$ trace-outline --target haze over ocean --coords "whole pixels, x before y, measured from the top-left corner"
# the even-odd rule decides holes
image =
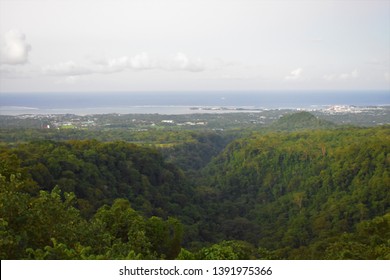
[[[127,113],[151,113],[172,114],[195,113],[188,108],[197,106],[212,107],[240,107],[262,109],[271,109],[280,108],[295,109],[299,108],[308,109],[333,105],[374,106],[390,104],[390,93],[386,91],[203,91],[201,92],[134,92],[68,93],[0,93],[0,114],[4,115],[27,114],[63,114],[67,113],[82,114]]]

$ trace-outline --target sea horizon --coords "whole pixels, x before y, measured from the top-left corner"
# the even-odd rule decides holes
[[[70,114],[81,115],[117,113],[122,114],[182,114],[205,113],[253,112],[266,109],[319,109],[335,105],[350,106],[388,106],[390,102],[390,92],[386,90],[351,90],[345,91],[339,90],[295,91],[278,91],[156,91],[108,92],[66,92],[40,93],[34,92],[0,93],[0,115],[47,114]]]

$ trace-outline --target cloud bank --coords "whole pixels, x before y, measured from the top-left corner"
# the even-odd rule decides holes
[[[290,81],[295,81],[301,79],[302,75],[303,68],[302,70],[302,68],[298,68],[296,69],[292,71],[291,71],[289,75],[285,77],[285,80]]]
[[[51,65],[43,67],[43,70],[44,74],[57,76],[73,76],[88,75],[93,73],[91,68],[90,67],[81,65],[76,63],[73,61],[67,61],[69,62],[65,62],[54,65]]]
[[[348,73],[334,74],[328,74],[323,76],[323,79],[327,81],[335,81],[350,80],[354,80],[358,78],[359,77],[359,73],[357,69],[354,70]]]
[[[171,62],[172,64],[168,66],[168,70],[181,70],[193,72],[199,72],[205,70],[204,64],[203,64],[202,60],[198,59],[194,60],[195,59],[189,59],[185,54],[181,53],[177,53],[173,58]]]
[[[31,46],[26,42],[25,34],[17,30],[10,30],[4,34],[3,38],[1,38],[0,53],[0,64],[17,65],[24,64],[28,62],[28,55],[31,50]]]
[[[128,70],[133,70],[137,71],[146,70],[179,71],[196,72],[204,71],[206,67],[201,59],[192,59],[183,53],[178,53],[170,58],[168,59],[159,59],[150,57],[147,53],[143,52],[132,57],[124,56],[117,58],[103,59],[91,61],[89,64],[83,64],[72,61],[64,62],[53,65],[48,65],[42,68],[44,74],[58,76],[78,76],[96,74],[108,74],[120,72]]]

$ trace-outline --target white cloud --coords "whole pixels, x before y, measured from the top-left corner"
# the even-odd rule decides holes
[[[180,70],[193,72],[197,72],[205,70],[204,64],[202,60],[200,59],[190,59],[186,54],[182,53],[177,53],[172,59],[169,64],[171,65],[167,68],[170,70]]]
[[[359,77],[359,73],[356,69],[351,72],[347,73],[335,74],[327,74],[323,76],[323,79],[327,81],[332,81],[349,80],[353,80],[358,78]]]
[[[100,73],[111,73],[120,72],[131,69],[136,70],[144,70],[153,69],[157,68],[156,63],[153,59],[151,59],[147,53],[143,52],[132,57],[124,56],[117,58],[93,61],[95,65],[91,65],[91,68],[94,68],[93,72]]]
[[[98,73],[107,74],[120,72],[125,71],[125,70],[130,68],[130,58],[126,56],[121,56],[123,57],[108,59],[100,59],[96,60],[96,59],[91,61],[92,64],[83,66],[88,69],[89,69],[90,74]]]
[[[296,69],[292,71],[291,71],[289,75],[285,77],[285,80],[294,81],[298,80],[302,78],[302,74],[303,70],[302,68],[298,68]]]
[[[384,72],[384,77],[386,81],[390,81],[390,72],[386,72],[385,74]]]
[[[357,70],[356,69],[351,72],[349,73],[344,73],[340,74],[339,79],[344,80],[351,79],[355,79],[359,77],[359,74]]]
[[[332,81],[336,79],[336,75],[332,74],[327,74],[323,76],[323,79],[327,81]]]
[[[110,59],[106,60],[102,63],[99,65],[94,65],[96,69],[91,69],[91,72],[113,73],[123,71],[129,67],[130,62],[130,58],[126,56],[122,56],[124,57]],[[95,68],[92,65],[91,68]]]
[[[78,64],[73,61],[67,61],[69,62],[58,63],[60,64],[46,66],[42,69],[44,74],[58,76],[73,76],[88,75],[94,73],[93,69],[87,66]]]
[[[135,56],[130,59],[130,65],[132,69],[139,70],[144,70],[156,68],[155,62],[151,59],[147,53],[144,52]]]
[[[19,31],[15,30],[10,30],[4,34],[3,38],[1,38],[0,53],[0,64],[6,64],[13,65],[24,64],[28,62],[28,55],[31,50],[31,46],[26,42],[25,34]]]
[[[205,67],[203,61],[199,59],[195,60],[182,53],[179,53],[167,60],[151,58],[147,53],[143,52],[132,57],[124,56],[117,58],[95,60],[88,64],[79,64],[73,61],[64,62],[54,65],[49,65],[42,68],[44,74],[58,76],[76,76],[96,74],[108,74],[120,72],[128,70],[151,70],[174,71],[182,71],[197,72],[205,70]]]
[[[56,81],[56,84],[63,85],[73,85],[78,83],[84,79],[80,76],[68,76],[63,79],[59,79],[61,80]]]

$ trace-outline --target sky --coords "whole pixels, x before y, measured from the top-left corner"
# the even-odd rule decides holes
[[[251,90],[390,90],[390,0],[315,0],[307,1],[291,0],[287,1],[237,0],[22,0],[0,0],[0,92],[158,91]]]

